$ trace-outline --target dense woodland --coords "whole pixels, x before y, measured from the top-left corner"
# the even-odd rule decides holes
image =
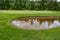
[[[60,2],[57,2],[57,0],[34,0],[36,1],[32,0],[0,0],[0,10],[60,10]]]

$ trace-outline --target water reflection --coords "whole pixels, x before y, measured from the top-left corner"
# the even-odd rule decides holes
[[[60,26],[60,22],[57,20],[55,20],[50,26],[49,24],[49,28],[53,28],[59,26]]]
[[[57,20],[52,21],[54,22],[49,21],[51,22],[45,21],[44,20],[41,24],[38,20],[37,22],[37,18],[36,20],[32,19],[34,20],[28,20],[27,22],[23,20],[24,21],[17,20],[13,20],[12,23],[14,25],[21,28],[32,29],[44,29],[53,28],[59,26],[60,26],[60,22]]]

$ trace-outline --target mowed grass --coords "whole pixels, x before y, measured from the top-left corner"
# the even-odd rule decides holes
[[[21,17],[30,16],[60,16],[60,12],[56,11],[26,11],[28,10],[24,11],[14,11],[8,10],[10,11],[4,10],[0,10],[0,40],[60,40],[60,27],[50,29],[44,30],[27,30],[19,28],[16,27],[11,25],[9,22],[14,19]]]

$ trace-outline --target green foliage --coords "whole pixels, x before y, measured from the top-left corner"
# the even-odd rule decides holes
[[[43,10],[45,9],[45,0],[42,0],[40,5],[40,9]]]
[[[26,8],[30,10],[34,10],[34,2],[26,2]]]
[[[57,10],[57,2],[52,0],[51,0],[48,5],[48,9],[51,10]]]
[[[45,0],[37,1],[31,0],[33,1],[25,0],[0,0],[0,9],[7,9],[11,10],[9,9],[14,10],[26,10],[24,9],[29,10],[60,10],[60,7],[58,2],[57,4],[57,0]]]
[[[34,10],[40,10],[40,3],[35,3]]]
[[[58,2],[57,10],[60,10],[60,2]]]

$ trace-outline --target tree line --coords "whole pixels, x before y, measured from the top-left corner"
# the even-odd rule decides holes
[[[0,0],[0,10],[60,10],[60,2],[57,2],[57,0],[41,0],[35,1],[37,0],[33,1],[35,0]]]

